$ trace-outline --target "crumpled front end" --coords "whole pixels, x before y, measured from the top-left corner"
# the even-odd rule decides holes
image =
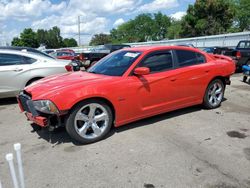
[[[37,109],[37,106],[35,105],[37,101],[33,101],[32,98],[32,97],[29,93],[24,90],[24,91],[21,92],[17,97],[18,102],[21,112],[24,112],[28,120],[33,122],[38,125],[42,127],[48,127],[53,130],[53,129],[63,125],[64,121],[63,122],[65,113],[48,113],[44,112],[41,110]]]

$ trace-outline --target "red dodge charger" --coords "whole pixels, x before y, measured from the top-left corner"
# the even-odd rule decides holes
[[[114,52],[102,59],[92,67],[86,71],[75,72],[52,76],[38,81],[27,87],[19,94],[18,99],[21,110],[24,111],[28,119],[42,127],[48,127],[52,130],[61,126],[65,126],[68,133],[72,138],[82,143],[90,143],[98,141],[106,136],[112,126],[117,127],[143,118],[194,105],[201,104],[210,109],[219,107],[223,99],[226,84],[230,84],[230,76],[235,72],[235,65],[231,59],[225,56],[215,55],[211,55],[194,48],[179,46],[153,46],[149,47],[141,47],[125,49]]]

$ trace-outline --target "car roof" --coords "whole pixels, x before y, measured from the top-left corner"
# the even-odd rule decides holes
[[[173,49],[180,50],[187,50],[196,52],[200,52],[202,51],[196,48],[193,48],[185,46],[141,46],[139,47],[134,47],[127,49],[129,48],[121,49],[123,50],[136,51],[145,52],[150,51],[165,50]]]
[[[35,58],[39,59],[43,58],[41,59],[53,59],[53,57],[50,57],[52,58],[43,55],[39,53],[27,51],[20,50],[16,50],[5,48],[0,48],[0,53],[4,53],[13,54],[21,55]]]

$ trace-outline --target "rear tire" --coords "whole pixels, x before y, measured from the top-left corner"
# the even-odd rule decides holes
[[[70,113],[68,118],[66,122],[66,130],[71,137],[77,141],[83,144],[87,144],[91,143],[96,142],[104,138],[110,130],[111,127],[113,122],[113,115],[110,107],[105,103],[99,100],[86,100],[76,105]]]
[[[220,79],[214,79],[216,80],[211,81],[208,86],[205,93],[203,100],[203,104],[205,108],[209,109],[213,109],[218,107],[220,106],[222,101],[224,97],[225,85]]]

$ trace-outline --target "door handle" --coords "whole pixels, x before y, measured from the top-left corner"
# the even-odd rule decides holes
[[[14,69],[15,72],[19,72],[23,70],[22,68],[18,68]]]
[[[176,81],[176,78],[174,77],[169,79],[171,80],[169,81]]]
[[[205,74],[206,73],[210,72],[210,70],[205,70]]]

